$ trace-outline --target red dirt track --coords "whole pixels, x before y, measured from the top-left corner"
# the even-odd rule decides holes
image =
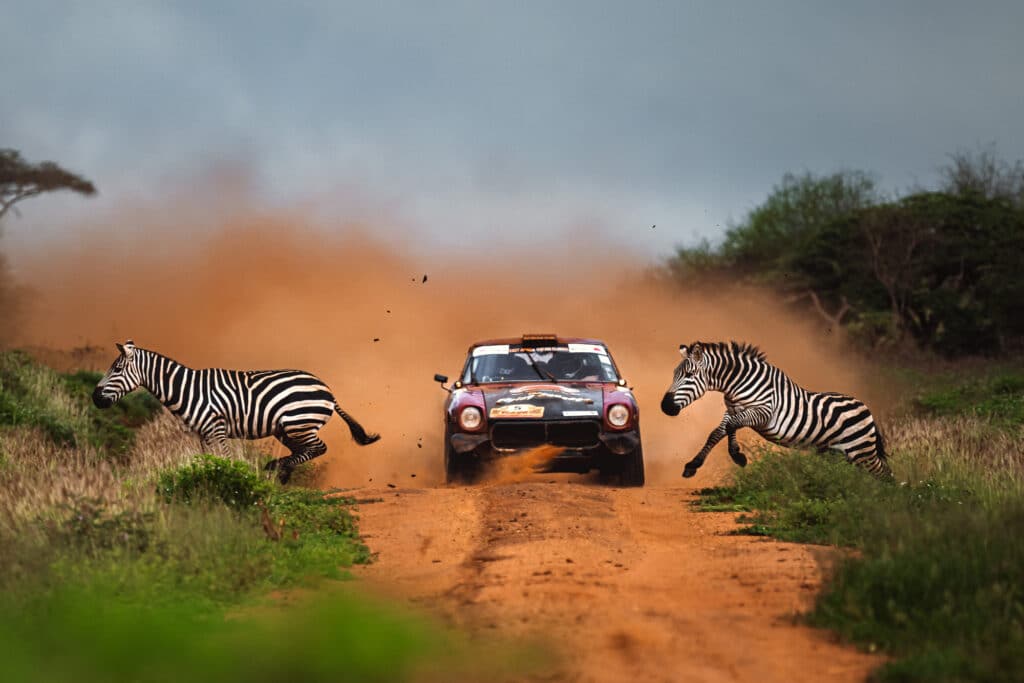
[[[828,634],[795,624],[793,614],[808,609],[832,550],[725,534],[735,526],[733,513],[697,513],[690,508],[693,487],[685,485],[624,489],[591,484],[576,476],[537,476],[534,480],[474,487],[366,489],[351,492],[360,499],[383,500],[361,505],[361,528],[378,557],[376,563],[355,571],[368,585],[387,595],[406,599],[470,631],[506,637],[539,638],[554,647],[559,660],[554,669],[537,674],[538,681],[861,681],[881,660],[834,643]]]

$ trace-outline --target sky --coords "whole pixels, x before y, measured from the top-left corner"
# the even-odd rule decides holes
[[[889,190],[932,185],[949,153],[991,144],[1009,161],[1024,157],[1024,2],[572,2],[192,2],[0,0],[0,146],[18,149],[30,160],[52,159],[96,182],[99,197],[54,196],[22,202],[20,216],[5,221],[5,242],[16,247],[61,238],[126,206],[166,207],[168,198],[209,193],[213,178],[235,177],[246,200],[273,207],[304,206],[331,230],[341,221],[359,220],[400,237],[446,246],[478,248],[483,240],[603,237],[653,257],[669,255],[675,245],[720,240],[725,228],[762,201],[786,172],[870,171]]]

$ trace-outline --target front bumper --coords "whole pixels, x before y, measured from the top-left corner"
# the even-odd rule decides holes
[[[500,431],[508,428],[509,423],[494,423],[486,433],[455,433],[450,436],[450,443],[453,450],[458,453],[478,452],[482,454],[488,453],[493,456],[509,455],[525,449],[548,445],[564,448],[567,457],[578,457],[602,448],[616,455],[624,455],[635,451],[641,444],[639,430],[635,429],[618,432],[611,432],[596,428],[589,433],[584,430],[568,428],[569,423],[549,422],[535,422],[530,424],[516,423],[528,427],[522,431],[511,435],[506,431]],[[498,439],[494,439],[496,427]]]

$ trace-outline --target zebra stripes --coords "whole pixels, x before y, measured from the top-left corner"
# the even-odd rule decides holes
[[[353,438],[359,445],[368,445],[380,439],[377,434],[367,434],[359,423],[340,408],[327,386],[313,375],[299,370],[241,371],[221,369],[193,369],[155,352],[138,347],[130,339],[123,345],[117,344],[120,355],[97,385],[92,396],[95,405],[105,409],[138,386],[143,386],[200,437],[204,447],[223,454],[226,439],[255,439],[274,436],[289,449],[290,455],[267,463],[266,470],[277,470],[279,480],[285,484],[297,465],[326,453],[327,447],[317,434],[335,411],[346,422]]]
[[[709,436],[702,450],[685,465],[683,477],[692,477],[715,445],[724,437],[728,437],[728,449],[733,461],[743,467],[747,462],[737,443],[736,431],[747,426],[768,440],[781,445],[815,447],[821,452],[832,449],[842,451],[849,462],[859,465],[878,477],[891,477],[882,436],[867,406],[858,399],[838,393],[810,392],[799,386],[778,368],[767,362],[763,353],[752,345],[720,342],[712,343],[695,342],[689,346],[680,345],[681,361],[675,370],[673,380],[662,401],[662,412],[673,417],[709,390],[723,393],[727,409],[721,423]]]

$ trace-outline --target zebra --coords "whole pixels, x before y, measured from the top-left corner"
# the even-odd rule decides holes
[[[289,449],[291,455],[270,461],[263,469],[277,472],[279,481],[284,485],[298,465],[324,454],[328,449],[317,433],[335,411],[347,423],[353,439],[360,445],[370,445],[380,438],[378,434],[367,434],[361,425],[341,408],[327,386],[312,374],[297,370],[241,371],[215,368],[193,369],[156,352],[138,347],[130,339],[124,344],[115,344],[120,354],[97,385],[91,397],[98,408],[108,408],[125,395],[142,385],[190,429],[199,435],[203,447],[224,456],[227,439],[255,439],[274,436]]]
[[[880,478],[892,478],[882,434],[867,406],[857,398],[837,393],[811,392],[797,385],[780,369],[767,362],[765,354],[753,345],[734,342],[696,342],[678,347],[682,358],[675,370],[673,380],[662,400],[661,409],[666,415],[675,416],[709,390],[721,392],[725,398],[726,412],[717,428],[712,431],[702,449],[684,466],[683,477],[693,477],[715,445],[724,437],[728,437],[728,451],[733,461],[742,468],[748,461],[739,448],[735,434],[740,428],[749,427],[771,442],[786,446],[815,446],[820,453],[833,449],[844,453],[848,462],[859,465]]]

